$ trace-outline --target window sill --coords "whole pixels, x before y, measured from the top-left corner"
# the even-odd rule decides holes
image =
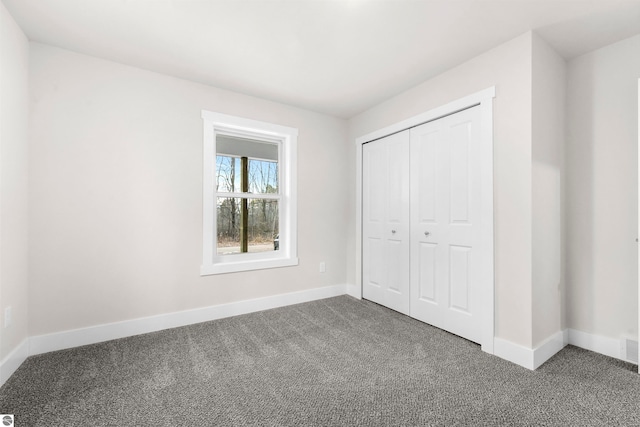
[[[297,256],[292,258],[274,258],[258,260],[246,260],[234,262],[227,261],[219,263],[214,263],[201,266],[201,276],[247,271],[285,267],[298,265],[298,260]]]

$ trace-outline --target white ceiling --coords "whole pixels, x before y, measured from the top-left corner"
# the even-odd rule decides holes
[[[292,0],[1,0],[31,40],[202,83],[341,117],[348,118],[388,98],[529,30],[535,30],[567,59],[640,33],[640,0]]]

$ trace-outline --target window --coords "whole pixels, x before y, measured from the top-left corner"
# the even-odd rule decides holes
[[[204,131],[203,218],[203,260],[200,274],[204,275],[297,265],[295,168],[297,129],[202,110]]]

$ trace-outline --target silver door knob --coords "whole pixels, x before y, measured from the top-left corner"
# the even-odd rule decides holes
[[[395,234],[396,232],[396,230],[391,230],[392,234]]]
[[[424,233],[425,237],[428,237],[430,234],[430,232],[426,231]]]

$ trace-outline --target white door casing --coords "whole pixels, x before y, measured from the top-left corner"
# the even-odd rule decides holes
[[[482,196],[480,128],[480,110],[477,106],[411,129],[411,301],[410,310],[411,316],[475,342],[482,343],[481,304],[481,290],[478,285],[483,264],[490,258],[483,253],[490,249],[482,242]]]
[[[409,131],[404,131],[369,143],[363,149],[363,294],[365,298],[383,305],[405,314],[409,314],[409,167]]]

